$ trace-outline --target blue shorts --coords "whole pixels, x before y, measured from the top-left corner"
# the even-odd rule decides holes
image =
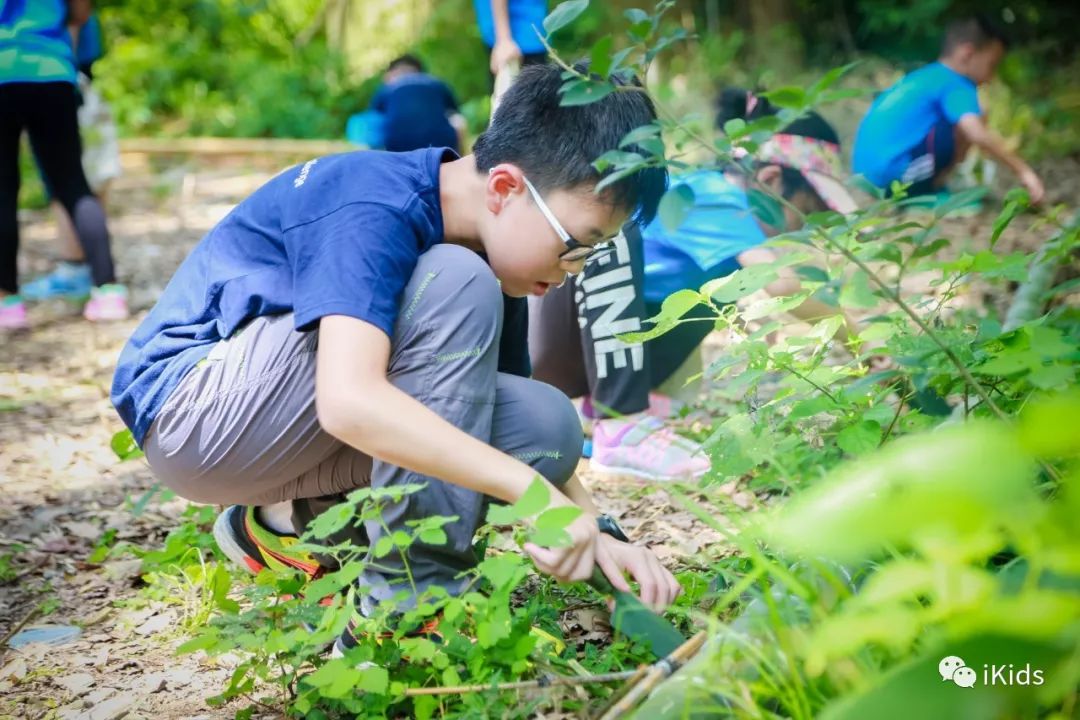
[[[927,136],[907,152],[908,164],[900,180],[904,183],[912,183],[907,193],[911,196],[934,194],[940,189],[935,185],[935,180],[940,173],[952,164],[955,154],[955,145],[954,126],[948,122],[943,120],[932,127]]]

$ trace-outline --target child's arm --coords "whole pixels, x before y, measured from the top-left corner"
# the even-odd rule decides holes
[[[498,75],[500,69],[511,63],[522,59],[522,51],[513,38],[509,21],[508,0],[490,0],[495,32],[495,42],[490,57],[490,70],[493,75]]]
[[[316,378],[316,405],[320,425],[331,435],[375,458],[512,503],[518,500],[538,475],[531,467],[456,428],[421,403],[392,385],[386,377],[391,348],[388,336],[372,324],[355,318],[333,315],[321,319]],[[587,580],[594,568],[599,534],[595,515],[585,512],[567,528],[573,543],[569,548],[527,548],[540,569],[561,581]],[[551,506],[573,505],[572,501],[549,484]]]
[[[1030,195],[1032,203],[1040,203],[1045,192],[1041,179],[1023,159],[1007,148],[1001,137],[986,125],[981,116],[969,113],[962,116],[958,122],[958,128],[971,143],[983,149],[988,155],[1009,167],[1017,176]]]
[[[92,11],[92,0],[68,0],[67,5],[68,9],[66,23],[72,42],[73,49],[77,51],[80,32],[83,26],[88,20]]]

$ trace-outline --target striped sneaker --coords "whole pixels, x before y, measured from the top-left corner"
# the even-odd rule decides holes
[[[296,536],[278,533],[262,525],[257,519],[255,506],[232,505],[220,514],[214,524],[213,535],[221,551],[235,563],[253,574],[257,574],[267,568],[278,572],[292,569],[301,571],[311,579],[321,576],[326,570],[310,553],[293,548],[300,541]]]

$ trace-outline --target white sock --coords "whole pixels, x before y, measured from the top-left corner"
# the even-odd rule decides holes
[[[259,506],[256,509],[257,518],[264,526],[280,534],[296,534],[291,518],[292,514],[292,501],[284,501],[275,504]]]

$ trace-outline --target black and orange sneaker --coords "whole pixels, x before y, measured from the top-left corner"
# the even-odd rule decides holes
[[[298,536],[278,533],[264,526],[258,521],[254,506],[232,505],[218,516],[213,528],[213,535],[221,551],[234,562],[255,575],[267,568],[277,571],[299,570],[311,579],[320,577],[326,570],[312,554],[294,547],[299,541]]]

